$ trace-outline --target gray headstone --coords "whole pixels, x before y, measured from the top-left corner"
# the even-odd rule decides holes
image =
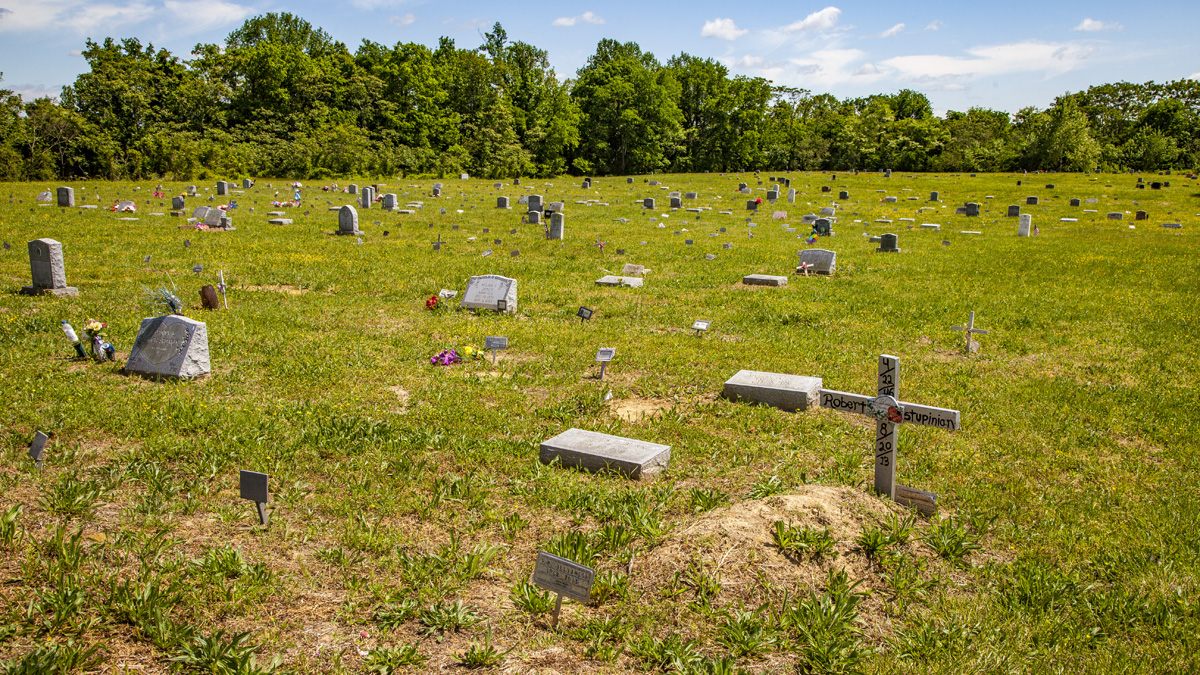
[[[226,196],[228,193],[228,183],[225,181],[218,181],[216,184],[216,196]]]
[[[650,478],[666,467],[670,458],[669,446],[573,428],[541,443],[539,458],[544,463],[549,464],[557,460],[564,466],[576,467],[590,471],[615,471],[634,479]]]
[[[57,195],[57,207],[72,208],[76,205],[75,204],[74,190],[70,187],[58,187],[56,191]]]
[[[838,197],[839,200],[847,200],[849,199],[849,195],[848,191],[840,191]]]
[[[339,228],[337,232],[338,235],[352,235],[356,236],[362,234],[358,227],[358,215],[356,210],[353,206],[345,205],[339,209],[338,218],[338,222]]]
[[[758,274],[751,274],[743,277],[742,282],[745,285],[759,285],[777,287],[787,286],[788,277],[781,276]]]
[[[1007,211],[1007,217],[1016,217],[1020,216],[1020,205],[1009,205]]]
[[[126,371],[142,375],[188,379],[210,374],[210,360],[206,324],[177,314],[143,319],[125,367]]]
[[[173,196],[172,199],[172,210],[182,210],[186,208],[185,198],[182,196]]]
[[[878,252],[899,252],[900,250],[897,245],[898,238],[897,235],[890,233],[886,233],[880,236],[880,247],[875,250]]]
[[[1036,196],[1029,196],[1026,200],[1026,205],[1039,205],[1039,198]]]
[[[929,201],[932,202],[938,202],[939,200],[939,192],[937,191],[931,191]]]
[[[645,266],[631,263],[626,263],[623,268],[622,273],[623,276],[640,277],[644,274]]]
[[[1030,236],[1032,215],[1030,214],[1023,214],[1019,216],[1018,236],[1022,237],[1026,237]]]
[[[217,208],[210,208],[206,213],[203,220],[203,224],[208,227],[219,227],[225,212]]]
[[[360,191],[360,198],[359,202],[363,209],[367,209],[371,208],[374,198],[374,189],[368,186],[363,186]]]
[[[768,190],[766,194],[767,201],[774,201],[778,200],[779,196],[778,191],[774,190]]]
[[[559,212],[554,212],[551,218],[549,230],[549,239],[554,240],[562,240],[564,237],[564,223],[565,215]]]
[[[821,236],[829,236],[832,234],[831,225],[832,223],[830,219],[826,218],[817,218],[813,223],[813,232]]]
[[[965,216],[971,217],[975,217],[979,216],[980,210],[980,204],[974,202],[965,204],[966,212]]]
[[[543,199],[541,195],[528,195],[528,209],[531,211],[543,211]]]
[[[348,187],[348,194],[354,195],[358,195],[358,184],[350,184]]]
[[[464,309],[484,309],[498,311],[497,300],[506,302],[505,312],[514,313],[517,308],[517,280],[497,275],[481,275],[469,277],[460,307]]]
[[[594,284],[604,286],[626,286],[636,288],[642,287],[644,281],[641,277],[629,276],[631,277],[612,275],[607,275],[597,280]]]
[[[540,224],[542,217],[542,212],[539,210],[532,210],[527,213],[527,219],[528,223],[533,224]]]
[[[52,239],[44,238],[28,242],[28,249],[31,268],[31,286],[21,288],[21,293],[27,295],[50,294],[60,297],[78,297],[78,288],[66,286],[65,267],[61,243]]]
[[[806,411],[810,406],[816,407],[818,394],[824,384],[821,378],[746,370],[741,370],[724,383],[722,396],[732,400],[743,400],[764,404],[787,411]]]
[[[381,205],[382,208],[387,211],[391,211],[396,209],[398,205],[398,197],[393,193],[388,193],[383,195]]]
[[[505,196],[499,196],[497,198],[496,209],[509,209],[509,198]]]
[[[756,200],[747,200],[747,210],[752,210],[757,211],[758,207],[758,204]]]
[[[1069,201],[1070,206],[1075,207],[1079,207],[1081,204],[1081,200],[1076,198],[1074,198]]]
[[[246,190],[250,189],[253,185],[253,181],[249,178],[245,178],[242,182],[242,188]]]
[[[836,269],[836,252],[830,250],[820,249],[807,249],[800,252],[799,257],[799,264],[807,263],[810,267],[808,269],[808,273],[827,274],[832,274]],[[797,272],[802,274],[802,270],[798,269]]]
[[[649,209],[655,209],[655,198],[645,198],[643,201],[644,208]]]
[[[1123,220],[1123,212],[1110,212],[1106,215],[1108,220]]]
[[[1138,210],[1135,215],[1135,221],[1143,221],[1148,219],[1148,213],[1143,210]]]
[[[670,197],[670,208],[683,208],[683,203],[681,197]]]

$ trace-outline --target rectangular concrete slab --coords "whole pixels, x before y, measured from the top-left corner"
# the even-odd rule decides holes
[[[589,471],[612,470],[634,479],[650,478],[665,468],[670,458],[670,446],[572,428],[540,444],[540,461],[547,464],[557,459],[565,466],[578,467]]]
[[[803,411],[817,404],[817,397],[823,385],[822,378],[746,370],[741,370],[725,382],[722,394],[725,398],[761,403],[788,411]]]
[[[595,281],[595,285],[612,286],[627,286],[637,288],[643,286],[643,279],[639,277],[632,277],[611,275],[607,275]]]
[[[752,274],[743,277],[742,284],[749,285],[760,285],[776,287],[786,286],[788,278],[785,276],[780,276],[757,274]]]

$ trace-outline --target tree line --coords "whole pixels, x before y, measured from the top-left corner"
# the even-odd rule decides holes
[[[571,80],[559,81],[544,50],[509,38],[498,22],[478,48],[463,49],[444,36],[435,49],[414,42],[385,45],[366,40],[353,52],[326,32],[289,13],[271,13],[249,19],[220,45],[199,44],[185,60],[133,38],[87,42],[83,55],[90,67],[58,97],[29,100],[0,88],[0,180],[88,177],[114,180],[160,177],[182,180],[229,175],[315,178],[465,173],[486,178],[743,170],[747,169],[953,171],[1200,169],[1200,82],[1185,79],[1161,84],[1107,84],[1060,96],[1044,111],[1029,106],[1014,114],[977,107],[935,118],[928,98],[914,90],[846,99],[773,84],[762,78],[733,75],[719,62],[682,53],[663,63],[634,43],[604,39]]]

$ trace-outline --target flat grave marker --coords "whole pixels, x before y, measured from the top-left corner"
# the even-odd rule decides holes
[[[539,454],[539,460],[547,465],[557,460],[564,466],[576,467],[588,471],[615,471],[635,480],[653,477],[666,467],[670,459],[670,446],[573,428],[541,443]]]

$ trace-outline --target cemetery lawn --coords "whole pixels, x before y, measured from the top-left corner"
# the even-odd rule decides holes
[[[770,174],[658,176],[673,190],[698,192],[703,215],[668,208],[667,189],[606,177],[584,191],[578,179],[506,181],[444,179],[446,198],[429,197],[432,180],[388,179],[380,190],[425,203],[413,216],[359,208],[361,238],[332,236],[345,196],[307,187],[289,226],[266,223],[279,180],[235,194],[234,231],[192,231],[165,213],[187,183],[163,183],[167,198],[147,198],[155,183],[68,183],[87,210],[36,205],[43,184],[0,185],[0,280],[0,665],[0,672],[395,673],[496,666],[508,672],[619,673],[1193,672],[1200,668],[1200,524],[1198,392],[1200,187],[1177,174],[1165,190],[1135,190],[1136,176],[789,174],[797,203],[763,204],[750,228],[739,179],[765,200]],[[794,413],[719,398],[723,382],[742,369],[822,377],[826,388],[873,395],[879,354],[900,357],[900,400],[961,411],[960,431],[899,427],[898,482],[941,495],[936,517],[917,516],[872,494],[874,425],[863,416],[820,409]],[[207,323],[213,373],[197,382],[154,382],[120,372],[148,306],[147,290],[174,283],[190,317]],[[655,480],[635,481],[538,463],[539,443],[573,427],[672,446],[669,467]],[[591,603],[564,601],[558,628],[551,628],[553,598],[527,583],[540,548],[595,568]],[[72,299],[17,294],[31,280],[26,241],[44,236],[62,242]],[[849,190],[823,248],[837,251],[836,275],[805,278],[794,271],[810,227],[799,221]],[[468,277],[495,273],[518,280],[518,310],[511,315],[457,310]],[[58,323],[67,319],[81,335],[86,318],[106,320],[118,363],[76,361]],[[522,225],[518,196],[532,193],[565,203],[565,241],[546,241],[541,225]],[[239,499],[239,469],[270,473],[270,526],[259,526],[253,503]],[[429,363],[443,349],[482,348],[485,336],[507,336],[509,349],[445,367]],[[594,286],[628,262],[648,267],[640,289]],[[225,271],[229,309],[201,310],[198,291]],[[966,357],[958,330],[973,310],[981,351]],[[50,434],[42,473],[25,454],[36,430]],[[1010,203],[1031,214],[1041,234],[1019,239]],[[896,232],[901,253],[876,253],[866,235]],[[104,210],[120,197],[138,200],[136,222]],[[786,287],[743,286],[752,273],[789,276]],[[594,358],[599,347],[616,348],[602,381]],[[444,287],[461,294],[428,310],[425,301]],[[982,204],[980,218],[954,215],[966,201]],[[713,322],[699,338],[690,327],[697,318]],[[497,194],[511,197],[513,210],[495,210]],[[575,318],[580,305],[596,310],[590,322]],[[220,203],[189,197],[186,209]],[[633,202],[655,196],[654,212]]]

